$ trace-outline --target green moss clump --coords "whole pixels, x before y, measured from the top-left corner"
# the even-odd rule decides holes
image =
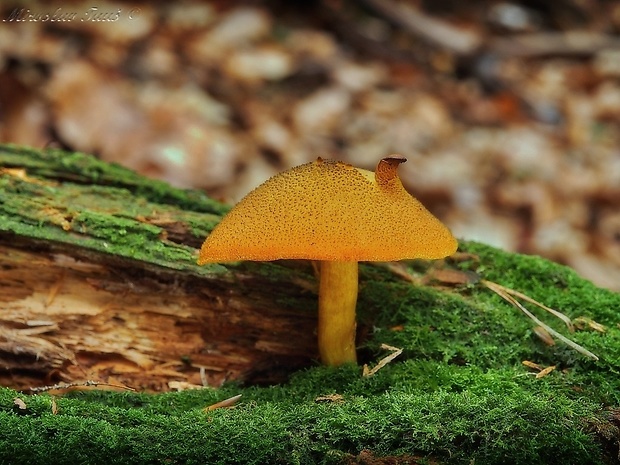
[[[0,144],[0,166],[22,168],[26,169],[29,174],[43,178],[64,180],[69,182],[83,184],[95,184],[125,188],[137,196],[141,196],[153,203],[176,205],[186,210],[221,215],[227,212],[230,207],[211,199],[202,192],[195,190],[187,190],[174,188],[165,182],[146,178],[118,164],[101,161],[90,155],[78,152],[68,152],[56,149],[41,150],[10,144]]]
[[[216,264],[199,267],[196,263],[197,255],[196,248],[229,208],[208,198],[203,192],[177,189],[162,182],[145,178],[121,166],[103,162],[89,155],[55,150],[44,151],[0,144],[0,167],[25,170],[25,176],[9,172],[0,173],[0,234],[7,233],[40,241],[78,247],[87,253],[102,253],[176,270],[184,270],[200,276],[225,272],[224,268]],[[182,241],[170,240],[166,225],[177,225],[178,230],[184,231]]]
[[[559,344],[548,348],[532,334],[530,321],[486,288],[473,286],[448,291],[396,281],[372,282],[372,272],[365,273],[360,304],[364,318],[376,326],[367,347],[380,357],[379,344],[386,342],[403,348],[405,353],[371,377],[363,378],[359,366],[317,367],[294,374],[286,385],[269,387],[245,387],[230,385],[223,388],[153,395],[128,393],[82,392],[56,399],[58,414],[52,414],[51,397],[44,395],[25,396],[8,389],[0,389],[0,463],[44,463],[53,456],[56,463],[299,463],[344,463],[365,449],[380,457],[424,457],[431,462],[456,464],[549,463],[593,464],[616,463],[619,436],[613,413],[618,407],[620,389],[617,316],[609,309],[620,308],[620,295],[597,288],[566,268],[535,257],[508,254],[480,244],[464,243],[462,249],[477,255],[476,271],[487,278],[510,286],[557,307],[572,317],[586,315],[609,327],[606,334],[582,330],[570,336],[602,357],[596,363]],[[239,393],[244,395],[237,407],[205,413],[202,408]],[[543,365],[557,364],[557,369],[539,380],[521,362],[527,359]],[[316,397],[339,393],[343,401],[320,403]],[[27,403],[27,410],[20,410],[12,402],[17,395]],[[458,264],[464,269],[472,269],[474,262]]]
[[[545,397],[523,389],[512,392],[422,392],[395,385],[378,393],[376,388],[387,380],[360,379],[358,370],[348,367],[337,371],[318,368],[302,374],[286,386],[267,388],[225,389],[154,395],[100,393],[75,395],[55,400],[59,411],[55,416],[51,410],[51,399],[46,396],[22,396],[29,408],[23,413],[10,407],[15,393],[6,389],[0,390],[0,460],[10,463],[45,463],[52,456],[56,463],[228,463],[251,464],[276,463],[340,463],[347,454],[368,449],[378,456],[419,455],[448,463],[511,463],[603,463],[600,448],[587,428],[587,421],[601,420],[600,407],[590,402],[574,402],[562,396]],[[205,413],[200,408],[239,391],[243,392],[243,401],[238,407]],[[323,404],[313,401],[316,393],[328,393],[331,387],[343,394],[343,402]],[[318,389],[317,381],[334,376],[340,381]]]

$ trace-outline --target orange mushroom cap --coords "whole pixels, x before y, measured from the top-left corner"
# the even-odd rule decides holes
[[[380,160],[375,173],[340,162],[319,159],[277,174],[244,197],[223,219],[207,238],[202,246],[198,263],[250,260],[302,259],[348,261],[389,261],[414,258],[435,259],[450,255],[456,251],[457,242],[448,229],[419,202],[405,190],[397,174],[398,165],[407,160],[399,155]]]

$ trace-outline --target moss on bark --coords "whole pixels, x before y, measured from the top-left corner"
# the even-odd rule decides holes
[[[358,306],[361,321],[371,328],[363,349],[365,359],[376,360],[384,355],[379,347],[384,343],[403,348],[403,354],[371,377],[361,377],[361,369],[350,365],[337,368],[315,367],[299,371],[285,384],[267,387],[228,384],[223,387],[162,394],[95,392],[78,392],[55,398],[47,394],[26,395],[7,388],[0,389],[0,463],[241,463],[362,463],[369,454],[381,463],[445,463],[464,464],[543,463],[598,464],[618,463],[620,400],[620,295],[594,286],[568,268],[537,257],[507,253],[481,244],[462,242],[460,259],[450,262],[451,267],[520,291],[582,322],[570,337],[599,356],[599,361],[588,360],[560,342],[550,347],[535,335],[531,321],[491,291],[473,282],[456,286],[411,284],[378,265],[362,265]],[[69,156],[49,165],[37,151],[25,174],[43,180],[51,171],[68,182],[74,194],[58,198],[55,185],[23,183],[16,173],[3,175],[0,234],[35,237],[42,241],[63,242],[194,274],[224,272],[224,267],[203,269],[194,265],[196,244],[226,209],[198,193],[176,190],[77,153]],[[88,209],[88,196],[101,196],[97,186],[103,180],[115,190],[103,200],[111,210],[132,200],[133,214],[116,220],[111,232],[109,220]],[[23,168],[30,149],[0,146],[0,166]],[[193,224],[186,236],[196,241],[175,242],[161,237],[176,230],[163,228],[162,217],[173,224],[179,215],[187,215],[181,224]],[[289,269],[277,264],[245,266],[244,273],[277,277]],[[237,394],[244,395],[237,407],[204,413],[204,407]],[[57,202],[54,211],[33,208],[33,196],[24,195],[24,189],[38,189],[37,196]],[[542,379],[521,363],[526,360],[557,368]],[[565,335],[561,322],[534,309],[539,317]],[[408,263],[408,273],[421,276],[419,263]],[[143,243],[161,242],[160,247],[142,249]],[[334,394],[342,395],[324,403],[317,399]],[[605,325],[606,332],[597,331],[590,321]],[[15,405],[14,398],[23,399],[25,409]],[[141,217],[161,220],[142,222]],[[293,298],[287,294],[274,300]]]

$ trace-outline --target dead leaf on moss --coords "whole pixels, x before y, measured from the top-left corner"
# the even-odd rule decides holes
[[[554,365],[547,367],[540,371],[535,377],[537,379],[543,378],[556,369],[556,366]]]
[[[555,341],[551,335],[544,327],[540,326],[537,326],[533,328],[534,333],[538,336],[538,338],[548,346],[553,346],[555,345]]]
[[[14,405],[16,405],[17,406],[19,410],[26,410],[27,408],[27,406],[25,402],[20,398],[16,397],[13,401]]]
[[[541,371],[543,368],[542,366],[534,362],[527,360],[525,360],[521,363],[525,366]]]
[[[329,394],[327,395],[319,396],[313,400],[317,403],[342,403],[344,402],[344,398],[342,395],[338,394]]]
[[[538,379],[543,378],[556,369],[556,365],[549,366],[544,368],[540,365],[534,362],[527,360],[522,361],[523,365],[538,371],[534,378]]]
[[[590,329],[604,334],[608,330],[605,326],[587,317],[579,317],[575,319],[574,318],[573,322],[576,328],[580,330]]]

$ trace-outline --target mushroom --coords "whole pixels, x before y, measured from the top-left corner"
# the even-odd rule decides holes
[[[344,363],[356,363],[355,336],[356,327],[355,312],[358,289],[358,261],[392,261],[404,259],[438,259],[453,254],[459,245],[448,229],[419,202],[405,190],[397,174],[397,167],[407,159],[393,154],[379,161],[375,173],[340,162],[320,159],[279,173],[248,194],[224,217],[202,244],[198,264],[247,260],[268,261],[280,259],[307,259],[320,261],[318,333],[318,343],[321,360],[325,365],[340,365]]]

